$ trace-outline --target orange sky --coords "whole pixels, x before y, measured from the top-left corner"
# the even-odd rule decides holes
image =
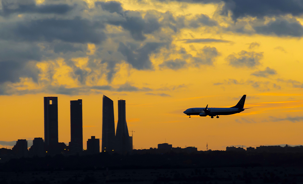
[[[134,149],[140,149],[154,147],[159,143],[167,142],[176,147],[196,146],[200,150],[205,150],[207,142],[210,150],[224,150],[226,146],[237,145],[252,146],[285,144],[302,145],[303,118],[302,114],[303,106],[302,43],[301,37],[272,35],[257,33],[240,33],[234,30],[241,25],[241,21],[261,21],[251,17],[245,17],[234,23],[231,17],[225,17],[217,12],[223,4],[201,4],[149,1],[140,2],[129,0],[119,0],[124,11],[123,17],[133,13],[142,17],[153,16],[160,22],[170,15],[178,22],[176,17],[182,17],[186,20],[184,24],[189,24],[202,14],[217,22],[214,27],[203,23],[198,27],[182,26],[175,32],[163,21],[160,28],[152,33],[143,31],[144,41],[129,33],[132,29],[114,24],[105,24],[104,32],[108,37],[100,43],[70,41],[71,46],[85,48],[81,51],[61,52],[57,53],[49,48],[59,40],[50,41],[46,39],[34,42],[43,54],[39,63],[32,59],[24,67],[36,68],[39,72],[37,80],[25,75],[20,76],[19,80],[2,82],[0,90],[6,90],[0,97],[1,126],[0,141],[14,141],[18,139],[31,139],[44,136],[43,96],[58,96],[59,110],[59,142],[70,142],[70,117],[69,100],[83,99],[83,137],[85,144],[90,135],[101,139],[102,125],[102,94],[114,99],[115,119],[117,123],[117,99],[126,99],[126,114],[129,130],[133,132]],[[235,105],[243,94],[247,94],[246,110],[239,114],[217,118],[199,117],[188,118],[182,112],[189,107],[205,107],[208,103],[210,107],[226,107]],[[141,62],[146,58],[140,55],[146,42],[160,42],[168,38],[169,46],[164,46],[146,55],[153,67],[140,68],[138,63],[130,61],[122,51],[118,41],[122,42],[129,48],[136,47],[140,48],[132,51]],[[78,15],[89,20],[103,20],[113,16],[116,21],[120,20],[120,14],[98,10],[94,0],[86,0],[87,6],[83,11],[60,16],[66,18]],[[1,22],[8,23],[28,20],[30,15],[20,13],[9,17],[1,17]],[[108,61],[115,62],[113,78],[108,79],[110,71]],[[81,70],[87,78],[83,83],[75,70]],[[179,58],[181,67],[170,67],[166,61],[177,63]],[[99,89],[94,86],[110,86],[110,89]],[[39,0],[37,6],[48,2]],[[275,19],[271,17],[266,17],[268,22]],[[215,39],[218,41],[209,41],[200,39]],[[28,42],[23,40],[20,45]],[[294,17],[300,22],[301,18]],[[65,43],[70,42],[62,38]]]

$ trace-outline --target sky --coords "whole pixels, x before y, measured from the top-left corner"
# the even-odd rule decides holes
[[[119,98],[126,100],[126,116],[130,133],[133,137],[134,149],[148,149],[166,141],[176,147],[196,146],[199,150],[206,150],[206,143],[211,150],[225,150],[226,146],[256,147],[262,145],[303,145],[303,113],[303,78],[302,71],[303,4],[303,0],[244,0],[123,0],[111,1],[89,0],[1,0],[0,6],[0,147],[12,147],[17,139],[32,140],[36,137],[44,137],[43,96],[57,96],[59,107],[59,142],[70,142],[70,100],[83,99],[83,129],[84,149],[87,141],[92,135],[101,138],[102,126],[102,98],[104,94],[114,101],[115,121],[118,121],[117,107]],[[211,119],[210,117],[195,117],[189,118],[183,114],[184,110],[191,107],[227,107],[234,106],[243,94],[247,95],[244,112],[238,114]]]

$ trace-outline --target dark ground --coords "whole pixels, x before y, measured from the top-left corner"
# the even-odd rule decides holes
[[[0,164],[0,184],[82,184],[105,183],[174,183],[197,183],[214,184],[255,183],[260,184],[265,183],[298,184],[303,182],[303,153],[262,153],[252,155],[248,153],[212,152],[210,153],[203,152],[198,154],[173,154],[153,155],[149,154],[141,155],[112,155],[102,154],[87,156],[71,156],[67,157],[63,155],[40,157],[13,159],[8,162]]]

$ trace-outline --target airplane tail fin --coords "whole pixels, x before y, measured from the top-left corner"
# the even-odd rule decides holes
[[[233,106],[233,108],[237,108],[242,109],[244,108],[245,98],[246,100],[246,95],[243,95],[239,102],[238,102],[236,106]]]

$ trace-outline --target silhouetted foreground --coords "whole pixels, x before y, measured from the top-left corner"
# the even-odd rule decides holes
[[[94,155],[80,156],[65,156],[61,155],[53,156],[13,159],[5,163],[0,164],[0,183],[5,184],[12,183],[16,184],[49,183],[86,183],[168,183],[172,182],[176,183],[236,183],[240,182],[245,183],[303,183],[303,153],[262,153],[252,154],[245,152],[210,151],[208,152],[200,152],[193,154],[178,154],[174,153],[168,154],[152,154],[130,155],[106,154],[102,153]]]
[[[103,169],[107,168],[114,169],[127,169],[132,168],[136,169],[147,168],[185,168],[192,167],[196,168],[201,167],[251,167],[262,166],[276,167],[280,166],[284,167],[289,166],[303,167],[303,153],[263,153],[251,155],[246,152],[242,153],[219,151],[213,151],[211,152],[200,152],[197,154],[172,154],[154,155],[150,154],[138,155],[130,155],[106,154],[102,153],[94,155],[84,156],[79,156],[75,155],[69,156],[57,155],[53,157],[48,156],[44,157],[35,157],[29,158],[11,159],[10,161],[0,164],[0,171],[4,172],[7,171],[37,171],[72,170],[95,169]]]

